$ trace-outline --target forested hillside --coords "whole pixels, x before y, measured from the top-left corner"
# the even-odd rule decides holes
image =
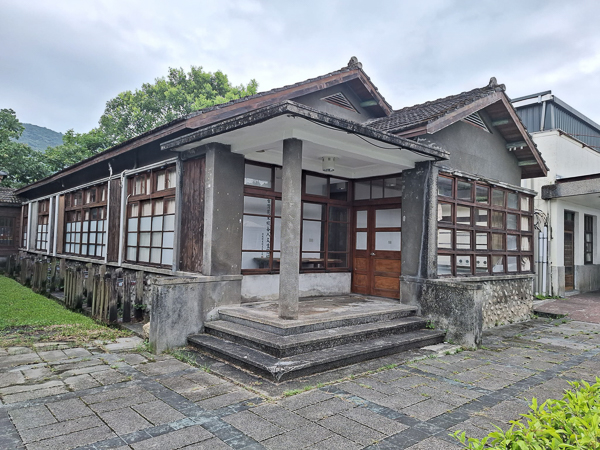
[[[18,142],[26,144],[32,148],[39,151],[44,151],[49,147],[54,147],[63,144],[63,134],[46,128],[31,124],[23,123],[24,130],[21,136],[18,140]]]

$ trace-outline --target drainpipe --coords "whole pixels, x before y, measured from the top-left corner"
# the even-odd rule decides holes
[[[542,232],[542,247],[541,245],[542,253],[542,295],[545,296],[547,291],[547,282],[548,260],[548,227],[549,226],[545,225]]]
[[[104,262],[106,265],[108,258],[108,240],[110,239],[108,229],[110,222],[110,199],[113,170],[110,162],[108,163],[109,171],[109,176],[107,192],[107,197],[106,220],[106,224],[104,227],[105,238],[104,241]]]

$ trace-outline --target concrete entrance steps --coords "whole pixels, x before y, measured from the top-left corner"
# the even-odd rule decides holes
[[[198,349],[275,381],[283,381],[387,355],[443,342],[445,333],[435,330],[426,329],[426,322],[415,315],[416,309],[392,300],[357,296],[323,298],[300,302],[299,320],[282,320],[277,317],[277,304],[273,302],[258,303],[234,307],[220,308],[218,320],[205,323],[205,334],[188,336],[188,343]]]

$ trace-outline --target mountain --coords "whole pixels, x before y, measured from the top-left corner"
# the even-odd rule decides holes
[[[34,149],[40,151],[45,151],[47,147],[51,146],[52,147],[63,144],[63,134],[46,128],[31,124],[24,123],[22,124],[25,128],[21,136],[18,141],[19,142],[27,144]]]

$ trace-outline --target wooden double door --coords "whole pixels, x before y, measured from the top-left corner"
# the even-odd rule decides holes
[[[401,254],[401,227],[402,213],[400,204],[358,207],[354,211],[353,261],[352,292],[398,299],[400,294]]]

